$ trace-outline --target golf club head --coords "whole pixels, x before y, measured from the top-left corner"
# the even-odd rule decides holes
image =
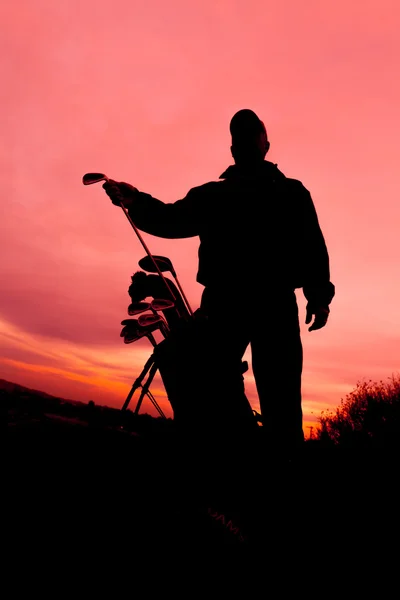
[[[128,325],[123,328],[120,335],[124,338],[124,344],[129,344],[139,340],[145,337],[149,339],[153,346],[156,346],[156,341],[149,328],[141,328],[137,329],[134,327],[132,328]]]
[[[146,327],[155,323],[162,321],[162,317],[159,315],[152,313],[148,313],[150,314],[141,314],[138,319],[139,326]]]
[[[103,181],[108,181],[109,178],[104,174],[100,173],[96,173],[95,172],[91,173],[87,173],[83,176],[82,181],[83,185],[89,185]]]
[[[125,333],[129,331],[131,334],[140,335],[142,334],[143,329],[139,324],[137,319],[126,319],[120,322],[123,327],[122,331],[121,329],[120,337],[124,337]]]
[[[165,320],[160,315],[154,314],[143,314],[139,316],[138,321],[139,325],[143,327],[152,327],[154,326],[160,329],[161,333],[166,336],[168,332],[168,326]]]
[[[122,336],[124,339],[124,343],[127,344],[132,343],[146,336],[139,335],[141,336],[136,335],[135,333],[125,332],[126,333]]]
[[[158,311],[163,311],[174,307],[175,303],[171,300],[167,299],[158,298],[153,300],[150,304],[150,306],[153,310]]]
[[[165,337],[166,333],[166,327],[162,318],[157,315],[151,314],[147,317],[156,317],[148,322],[143,324],[139,323],[139,319],[126,319],[120,322],[123,327],[119,336],[124,338],[124,343],[131,343],[140,339],[143,337],[148,337],[152,344],[156,344],[154,337],[150,334],[158,328]]]
[[[148,310],[150,310],[151,306],[152,305],[148,302],[132,302],[128,307],[128,314],[133,316],[134,315],[142,313]]]
[[[176,274],[174,269],[172,263],[168,257],[157,255],[159,256],[153,255],[154,257],[146,256],[139,260],[138,264],[143,270],[152,273],[156,273],[157,271],[154,262],[155,261],[161,272],[170,271],[175,278]]]

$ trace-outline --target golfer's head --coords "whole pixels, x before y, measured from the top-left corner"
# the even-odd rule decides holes
[[[231,153],[236,163],[251,163],[263,161],[270,145],[267,136],[265,125],[251,109],[242,109],[233,116],[230,123],[230,131],[232,138]]]

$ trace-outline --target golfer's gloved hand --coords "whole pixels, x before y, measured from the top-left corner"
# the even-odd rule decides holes
[[[111,200],[113,204],[117,206],[121,206],[121,203],[127,207],[132,203],[135,197],[138,192],[138,189],[131,185],[127,183],[123,182],[117,182],[111,179],[106,182],[102,186]]]
[[[311,325],[308,329],[308,331],[318,330],[322,328],[326,325],[329,315],[330,311],[328,307],[316,306],[312,306],[309,302],[306,307],[306,318],[305,323],[307,324],[311,323],[313,316],[314,319]]]

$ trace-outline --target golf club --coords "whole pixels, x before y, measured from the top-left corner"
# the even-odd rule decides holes
[[[155,310],[156,311],[162,311],[167,310],[174,307],[175,303],[172,301],[167,299],[157,298],[150,303],[151,308]]]
[[[144,301],[149,298],[155,299],[170,300],[170,296],[162,280],[158,274],[152,274],[141,271],[137,271],[131,277],[131,283],[128,289],[128,293],[133,303]],[[182,320],[188,320],[191,316],[180,292],[173,280],[169,278],[165,277],[174,293],[176,299],[173,306],[165,310],[165,316],[168,322],[171,327],[175,325]]]
[[[131,303],[128,307],[128,314],[132,316],[135,315],[140,314],[147,311],[151,309],[151,304],[148,302],[133,302],[135,303]]]
[[[103,181],[108,181],[109,179],[105,174],[101,173],[97,173],[93,172],[94,173],[87,173],[83,176],[82,181],[83,185],[88,185],[96,183]]]
[[[129,214],[128,210],[121,200],[120,205],[125,215],[130,223],[147,254],[150,261],[152,261],[157,273],[158,273],[163,280],[171,296],[172,300],[176,301],[175,300],[175,296],[167,281],[163,275],[146,244],[143,239],[140,233]],[[103,181],[108,181],[110,180],[104,173],[91,172],[83,175],[82,180],[83,185],[89,185]]]
[[[120,337],[123,337],[126,344],[134,342],[144,337],[148,337],[148,338],[154,347],[158,344],[152,334],[158,328],[165,337],[165,335],[162,320],[158,315],[148,315],[151,317],[155,316],[157,320],[141,325],[138,319],[126,319],[120,322],[124,329],[121,330]]]
[[[154,337],[150,331],[144,330],[142,334],[138,334],[134,332],[130,332],[129,330],[126,330],[124,336],[123,334],[124,342],[125,344],[129,344],[139,340],[143,338],[143,337],[147,337],[153,346],[154,348],[157,344],[157,343]]]
[[[161,299],[155,298],[150,304],[150,310],[156,315],[160,313],[163,319],[168,332],[170,331],[171,325],[171,308],[173,311],[175,307],[175,303],[170,300],[166,299]]]
[[[169,331],[168,325],[165,321],[160,315],[156,314],[141,314],[138,319],[139,326],[146,327],[150,326],[160,323],[160,329],[164,336],[165,337],[168,335]]]
[[[174,307],[174,303],[170,300],[163,300],[161,299],[160,303],[158,300],[151,302],[132,302],[128,307],[128,315],[139,315],[151,309],[152,314],[159,316],[158,311],[162,312],[169,309]],[[166,327],[168,331],[169,329],[168,321],[164,318],[163,313],[162,318]]]
[[[122,324],[123,328],[120,334],[120,337],[123,337],[126,331],[129,329],[130,333],[140,334],[142,330],[142,328],[140,327],[137,319],[126,319],[122,321],[121,322],[121,326]]]
[[[180,292],[191,315],[194,314],[181,286],[174,268],[171,261],[168,257],[162,256],[153,255],[150,260],[148,256],[146,256],[139,260],[138,265],[144,270],[151,273],[158,272],[171,272],[171,273],[175,280]]]

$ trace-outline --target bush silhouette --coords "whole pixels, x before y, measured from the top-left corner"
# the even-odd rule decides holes
[[[323,412],[319,420],[319,425],[316,432],[316,439],[328,444],[357,446],[361,445],[392,446],[399,443],[400,437],[400,374],[396,374],[386,383],[382,381],[375,382],[371,380],[364,382],[358,382],[355,389],[342,400],[335,412]]]

